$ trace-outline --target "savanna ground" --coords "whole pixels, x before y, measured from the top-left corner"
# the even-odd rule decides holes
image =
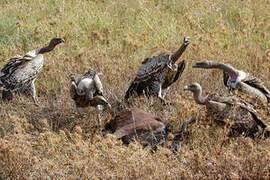
[[[39,99],[42,107],[36,107],[29,98],[17,97],[10,103],[0,102],[0,179],[180,179],[256,179],[270,179],[270,140],[257,138],[253,139],[240,137],[229,139],[226,135],[226,130],[218,127],[205,116],[205,108],[197,105],[192,99],[191,93],[182,91],[185,84],[199,81],[206,93],[216,91],[225,95],[229,93],[223,86],[221,72],[214,70],[209,71],[190,68],[198,60],[212,60],[229,63],[254,75],[265,81],[265,85],[270,89],[270,1],[266,0],[229,1],[151,0],[116,1],[82,0],[0,0],[0,67],[4,65],[8,58],[18,54],[22,55],[30,50],[46,45],[52,37],[58,36],[64,38],[66,42],[60,45],[52,52],[46,55],[44,68],[36,83]],[[143,148],[140,144],[135,142],[128,146],[122,145],[120,141],[110,136],[103,137],[101,130],[94,128],[97,122],[94,109],[89,107],[88,117],[82,120],[78,117],[74,103],[69,96],[69,80],[67,76],[70,72],[84,73],[90,66],[105,74],[102,78],[106,96],[111,104],[122,102],[124,94],[144,58],[166,51],[172,53],[181,45],[184,36],[191,36],[191,43],[181,58],[186,59],[188,64],[181,78],[172,87],[166,98],[171,105],[163,107],[157,98],[134,98],[134,105],[166,120],[172,124],[174,130],[178,130],[182,122],[192,116],[198,117],[198,121],[189,127],[189,138],[183,142],[176,156],[164,147],[159,147],[156,153],[152,153],[149,148]],[[265,121],[270,122],[269,117],[262,115]]]

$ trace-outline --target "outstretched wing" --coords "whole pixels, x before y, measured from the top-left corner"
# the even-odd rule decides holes
[[[77,95],[77,86],[74,81],[71,81],[70,86],[70,95],[72,99],[76,99]]]
[[[72,99],[76,99],[77,95],[78,97],[77,92],[77,88],[78,84],[81,80],[83,75],[74,73],[70,74],[69,73],[70,83],[70,95]]]
[[[168,71],[164,79],[163,78],[162,89],[165,89],[170,86],[179,79],[179,78],[183,72],[185,68],[186,63],[184,59],[183,61],[182,61],[177,65],[177,69],[176,71],[170,70],[168,70]]]
[[[268,103],[270,103],[270,91],[264,86],[262,81],[255,77],[248,74],[246,78],[242,81],[247,84],[248,84],[248,85],[253,87],[259,90],[267,97]]]

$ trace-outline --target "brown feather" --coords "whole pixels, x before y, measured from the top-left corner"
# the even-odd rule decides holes
[[[248,74],[246,78],[243,80],[242,81],[250,86],[255,88],[261,91],[266,97],[268,101],[269,104],[270,102],[270,91],[264,86],[262,81],[259,79],[255,77]]]

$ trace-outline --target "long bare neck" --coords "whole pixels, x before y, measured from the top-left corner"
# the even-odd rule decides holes
[[[212,68],[217,68],[223,70],[231,75],[237,75],[238,71],[239,70],[237,70],[231,66],[227,64],[221,63],[212,62],[211,65]]]
[[[44,54],[44,53],[52,51],[55,47],[55,45],[50,43],[49,45],[44,47],[39,50],[38,54]]]
[[[203,97],[202,94],[202,89],[201,88],[198,90],[193,92],[193,96],[197,104],[205,105],[206,103],[206,97]]]
[[[188,43],[183,43],[179,49],[171,56],[172,63],[175,63],[183,53],[188,45]]]

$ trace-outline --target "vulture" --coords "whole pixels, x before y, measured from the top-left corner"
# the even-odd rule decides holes
[[[101,122],[100,114],[103,109],[103,107],[109,110],[110,110],[111,106],[104,97],[103,94],[103,87],[100,79],[99,76],[103,74],[97,73],[94,69],[90,68],[88,71],[83,74],[77,74],[73,73],[69,75],[70,81],[70,95],[71,97],[74,101],[77,109],[80,115],[85,115],[85,109],[90,106],[95,107],[98,113],[98,120],[100,126]]]
[[[127,100],[136,92],[137,95],[142,95],[144,94],[148,96],[152,95],[156,96],[160,99],[162,103],[166,104],[164,98],[170,87],[174,82],[176,82],[183,72],[186,64],[185,60],[181,61],[178,65],[176,62],[180,57],[183,53],[190,42],[189,37],[185,37],[182,45],[174,54],[170,55],[167,53],[162,53],[157,56],[151,58],[147,58],[143,61],[141,66],[138,71],[135,78],[129,87],[125,94],[125,99]]]
[[[55,46],[65,41],[61,38],[53,38],[47,46],[33,50],[27,53],[23,56],[16,56],[9,59],[8,62],[1,70],[0,84],[3,88],[2,95],[2,100],[7,101],[12,100],[14,92],[17,92],[29,95],[33,98],[34,103],[38,106],[39,104],[36,93],[35,85],[35,81],[42,69],[44,59],[42,55],[53,50]]]
[[[120,111],[115,116],[110,122],[105,125],[105,130],[110,132],[118,138],[122,140],[124,144],[128,144],[134,140],[139,141],[143,146],[149,145],[155,149],[157,145],[165,142],[170,140],[169,135],[171,131],[167,122],[157,117],[155,117],[148,113],[138,108],[128,108]],[[173,136],[171,140],[171,144],[170,148],[176,152],[179,146],[179,142],[183,140],[184,137],[187,133],[187,125],[195,121],[195,118],[191,118],[184,122],[180,131],[178,132],[172,133]]]
[[[259,79],[243,71],[235,69],[235,68],[228,64],[216,62],[208,61],[204,61],[200,62],[197,62],[194,66],[193,64],[193,68],[216,69],[221,69],[223,72],[223,77],[224,85],[231,88],[232,89],[237,89],[251,97],[252,99],[262,103],[266,106],[270,101],[270,91],[264,86],[262,81]]]
[[[237,101],[237,99],[232,97],[222,97],[215,93],[210,94],[206,96],[202,96],[202,89],[199,83],[194,83],[184,87],[184,90],[188,90],[192,92],[195,102],[200,105],[206,105],[207,111],[212,117],[216,123],[222,126],[225,125],[231,129],[229,135],[237,135],[241,134],[247,136],[254,137],[254,134],[259,131],[259,127],[264,130],[267,126],[261,119],[257,113],[250,105],[243,101]]]

